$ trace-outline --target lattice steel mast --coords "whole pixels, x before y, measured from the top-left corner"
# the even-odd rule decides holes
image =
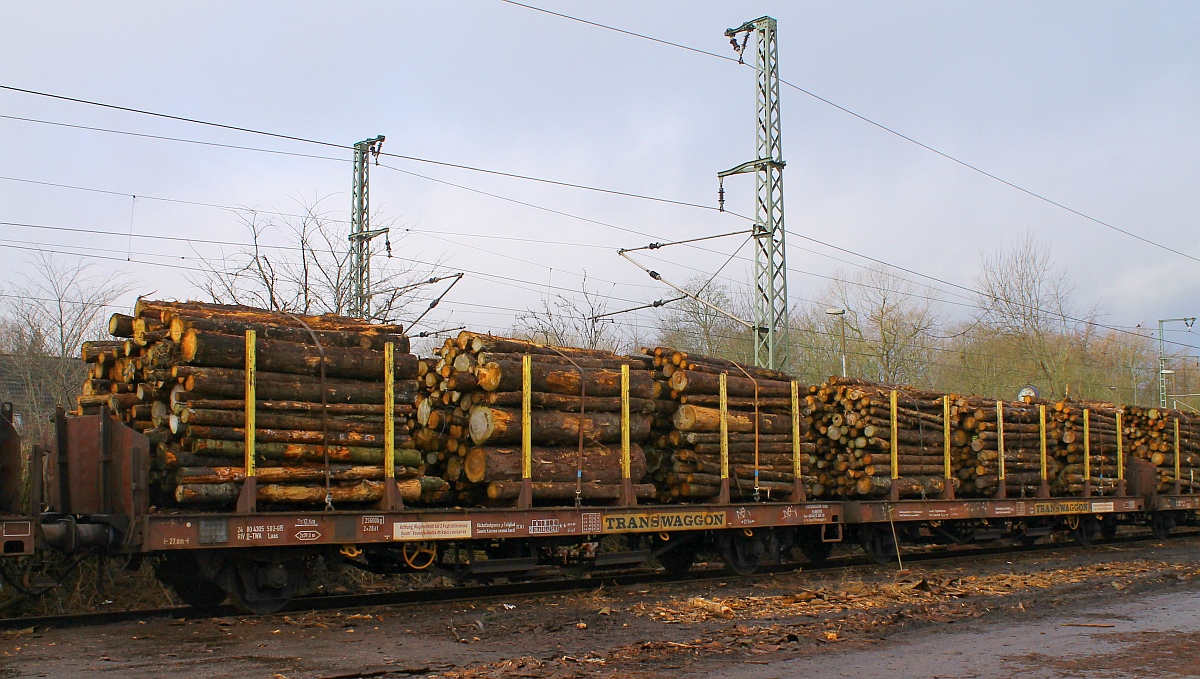
[[[756,129],[757,159],[717,174],[720,180],[731,175],[752,172],[756,175],[756,202],[754,236],[756,247],[755,269],[756,297],[755,363],[759,366],[782,370],[789,366],[789,326],[784,233],[783,186],[782,180],[785,163],[782,158],[777,36],[777,21],[770,17],[764,17],[725,31],[737,52],[742,55],[751,32],[756,36],[756,83],[757,117]],[[739,47],[738,35],[745,34]],[[721,191],[723,209],[723,185]]]
[[[369,196],[369,179],[370,155],[377,158],[385,137],[381,134],[375,138],[358,142],[354,146],[354,156],[350,244],[351,248],[350,274],[351,278],[351,293],[349,303],[349,315],[366,319],[371,316],[370,260],[369,242],[375,237],[389,232],[387,228],[372,231],[370,227]]]

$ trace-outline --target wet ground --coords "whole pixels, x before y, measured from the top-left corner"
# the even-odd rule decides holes
[[[1167,542],[1058,550],[1015,556],[988,556],[909,568],[907,572],[881,567],[832,572],[804,572],[737,582],[630,588],[467,604],[444,604],[348,612],[193,621],[153,620],[86,629],[26,630],[0,635],[0,677],[160,677],[170,675],[211,678],[346,679],[357,677],[734,677],[739,679],[865,677],[1167,677],[1200,676],[1200,537]]]

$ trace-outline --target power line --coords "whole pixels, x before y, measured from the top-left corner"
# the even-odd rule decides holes
[[[275,210],[263,210],[242,206],[233,206],[207,202],[157,196],[89,187],[6,176],[0,176],[0,181],[9,181],[35,185],[73,190],[161,202],[211,208],[234,212],[242,212],[254,214],[268,213],[272,215],[302,219],[312,217],[318,218],[322,221],[336,223],[348,223],[349,220],[338,219],[318,214],[303,215],[283,212]]]
[[[381,156],[545,184],[618,196],[719,212],[718,207],[709,205],[557,180],[457,163],[382,151]],[[353,162],[349,159],[332,157],[169,136],[135,132],[8,115],[0,115],[4,119],[130,136],[232,149],[344,162]],[[320,145],[328,147],[352,149],[353,147],[325,141],[311,139],[154,112],[8,86],[0,85],[1,89],[152,116],[283,139]]]
[[[75,98],[68,97],[8,86],[0,85],[0,89],[4,89],[69,101],[143,114],[223,128],[275,137],[285,139],[308,142],[334,147],[343,148],[342,146],[328,142],[324,142],[286,135],[256,130],[195,119],[164,114],[126,107],[117,106],[108,104]],[[420,174],[400,169],[392,166],[385,165],[383,166],[395,171],[451,186],[473,192],[537,209],[599,225],[627,232],[649,237],[653,237],[648,234],[631,229],[626,228],[587,218],[521,201],[496,194],[472,188]],[[203,144],[245,150],[257,151],[287,155],[293,155],[330,160],[337,160],[343,162],[348,162],[346,159],[301,154],[251,147],[243,147],[191,140],[179,138],[148,135],[111,130],[103,128],[98,128],[70,125],[63,123],[50,123],[48,124],[62,125],[97,131],[111,132],[119,134],[129,134],[135,136],[141,136],[173,141]],[[546,180],[547,182],[565,186],[570,186],[576,188],[582,188],[638,198],[695,207],[704,207],[696,204],[692,204],[666,199],[662,199],[636,194],[626,193],[597,188],[598,187],[586,187],[582,185],[576,185]],[[918,274],[912,270],[901,267],[876,259],[868,257],[844,248],[837,248],[837,249],[869,259],[894,268],[910,272],[932,280],[942,280],[923,274]],[[678,46],[673,43],[659,40],[638,34],[611,27],[600,25],[602,27],[655,41],[674,46]],[[1125,331],[1114,326],[1108,326],[1084,319],[1069,318],[1071,321],[1085,323],[1098,327],[1103,327],[1114,330],[1125,332]],[[487,172],[528,179],[537,180],[534,178],[487,170]],[[982,293],[960,285],[948,283],[947,284],[982,295]],[[595,23],[572,17],[566,17],[585,23]],[[729,213],[743,219],[749,219],[748,217],[733,213]],[[49,122],[30,119],[20,119],[35,122]],[[691,50],[709,54],[702,50]],[[696,246],[692,246],[702,250],[707,250]],[[532,7],[530,6],[521,4],[522,7]],[[440,161],[428,161],[437,163],[441,164]],[[878,125],[884,129],[889,129],[881,125]],[[548,13],[558,15],[557,13],[547,12]],[[815,242],[820,242],[813,239],[809,239]],[[10,115],[5,117],[13,118]]]
[[[958,158],[920,141],[895,129],[854,111],[812,91],[781,78],[781,83],[812,98],[961,166],[1032,197],[1099,225],[1177,255],[1200,263],[1200,258],[1142,236],[1087,214],[987,171],[978,166]],[[502,2],[607,30],[713,57],[755,68],[731,57],[638,33],[529,5],[511,0],[500,0]]]
[[[0,89],[59,100],[133,113],[212,127],[294,141],[345,149],[350,149],[353,147],[323,141],[243,127],[213,122],[192,118],[161,113],[78,98],[4,85],[0,85]]]
[[[158,140],[237,150],[241,150],[287,156],[344,162],[353,162],[348,159],[272,149],[198,140],[171,136],[159,135],[68,123],[7,115],[0,115],[0,119],[12,120],[75,129]]]

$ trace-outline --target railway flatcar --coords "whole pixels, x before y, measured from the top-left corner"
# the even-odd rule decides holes
[[[633,358],[466,332],[447,342],[434,360],[412,357],[400,327],[373,327],[355,319],[300,317],[250,308],[140,301],[132,316],[115,315],[109,328],[118,339],[83,348],[92,370],[74,412],[58,411],[52,440],[33,447],[26,465],[12,423],[0,425],[0,480],[5,492],[5,555],[49,550],[151,559],[159,578],[188,603],[201,607],[229,599],[250,612],[272,613],[307,588],[313,560],[322,559],[385,574],[432,572],[456,580],[531,579],[657,565],[682,574],[698,559],[719,559],[730,572],[746,575],[771,562],[826,559],[837,542],[852,542],[879,564],[895,559],[902,545],[1031,542],[1060,531],[1085,544],[1124,525],[1147,525],[1160,534],[1194,521],[1200,501],[1188,472],[1199,455],[1183,415],[1095,404],[986,401],[841,378],[807,388],[781,373],[658,348]]]

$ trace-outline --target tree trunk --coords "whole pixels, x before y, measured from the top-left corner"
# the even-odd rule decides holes
[[[532,411],[531,416],[533,443],[541,445],[569,445],[578,442],[581,419],[585,443],[610,443],[620,440],[621,430],[621,417],[618,413],[601,412],[580,414],[551,411]],[[519,442],[521,438],[521,412],[518,410],[481,406],[471,412],[469,428],[472,440],[478,445],[488,442],[495,444]],[[644,441],[650,434],[651,418],[643,414],[630,415],[629,424],[631,441]]]
[[[326,434],[319,430],[303,430],[256,428],[256,442],[271,443],[289,443],[342,445],[377,448],[382,448],[384,443],[382,434],[330,431]],[[219,439],[239,441],[244,439],[245,432],[243,427],[231,427],[196,425],[185,425],[181,431],[183,437],[196,439]],[[394,439],[397,448],[401,448],[412,439],[408,434],[396,432]]]
[[[180,343],[181,361],[194,365],[233,368],[242,368],[245,364],[245,337],[188,330]],[[321,356],[314,346],[292,342],[257,338],[256,353],[257,368],[265,372],[277,372],[316,376],[320,374]],[[336,377],[375,380],[383,380],[383,352],[360,348],[324,347],[324,360],[326,377]],[[415,378],[417,374],[417,358],[410,354],[397,352],[395,356],[395,375],[397,379]]]
[[[289,382],[275,381],[256,382],[256,395],[258,399],[273,401],[303,401],[317,403],[321,401],[320,381],[309,377],[298,377]],[[356,382],[340,380],[326,380],[326,403],[349,403],[382,404],[384,399],[384,390],[382,382]],[[187,400],[195,396],[208,397],[241,398],[245,393],[245,382],[193,376],[186,379],[192,388],[185,387],[185,396],[178,397],[174,400]],[[417,392],[416,380],[405,380],[395,382],[395,398],[397,402],[414,403]]]
[[[682,431],[720,431],[720,410],[690,405],[682,405],[676,412],[673,418],[674,427]],[[790,433],[792,425],[791,417],[777,414],[759,413],[758,419],[759,423],[758,429],[759,433],[774,434]],[[738,411],[728,411],[727,415],[728,431],[754,433],[755,427],[753,413]]]
[[[587,370],[584,379],[574,367],[534,362],[531,365],[531,387],[533,391],[579,396],[581,382],[585,382],[586,396],[621,396],[621,374],[619,370],[601,369]],[[487,391],[522,391],[522,363],[505,361],[488,363],[476,369],[476,376],[480,387]],[[653,376],[648,370],[630,371],[630,397],[653,398]]]
[[[532,406],[565,412],[579,412],[581,398],[578,394],[572,395],[535,391],[530,394]],[[588,396],[583,399],[584,409],[588,412],[619,412],[621,408],[621,400],[620,396],[604,397]],[[640,398],[630,398],[630,411],[638,413],[673,412],[674,402]],[[487,394],[487,403],[494,405],[519,407],[523,401],[521,391],[495,391]]]
[[[523,460],[520,448],[500,447],[489,448],[477,447],[468,451],[464,464],[464,470],[467,480],[473,483],[522,479]],[[563,448],[533,448],[531,452],[531,478],[538,482],[573,482],[580,467],[578,450]],[[621,452],[619,448],[593,446],[584,449],[582,469],[584,482],[609,483],[621,483],[622,477]],[[646,459],[640,446],[630,445],[630,474],[634,483],[641,481],[646,476]]]
[[[533,482],[532,487],[533,499],[547,501],[551,500],[566,501],[573,501],[576,496],[576,484],[572,482]],[[621,491],[621,484],[609,484],[583,483],[580,496],[583,500],[619,500]],[[490,500],[514,500],[518,498],[522,487],[522,481],[496,481],[488,484],[487,495]],[[642,499],[652,498],[657,494],[653,484],[634,484],[635,497]]]
[[[175,316],[171,321],[169,335],[174,342],[181,342],[189,330],[244,337],[245,331],[253,329],[262,339],[282,341],[314,346],[313,334],[323,347],[357,348],[382,351],[387,342],[394,343],[396,354],[408,354],[410,350],[409,338],[404,335],[378,331],[370,327],[359,330],[313,330],[312,334],[304,327],[279,326],[278,319],[267,322],[242,321],[228,318],[203,318],[187,316]]]
[[[719,394],[719,375],[714,374],[680,370],[672,374],[669,383],[671,389],[681,394]],[[727,374],[727,396],[748,397],[755,397],[755,382],[746,377]],[[790,399],[791,388],[790,383],[786,382],[758,380],[757,384],[759,397],[786,397]]]

